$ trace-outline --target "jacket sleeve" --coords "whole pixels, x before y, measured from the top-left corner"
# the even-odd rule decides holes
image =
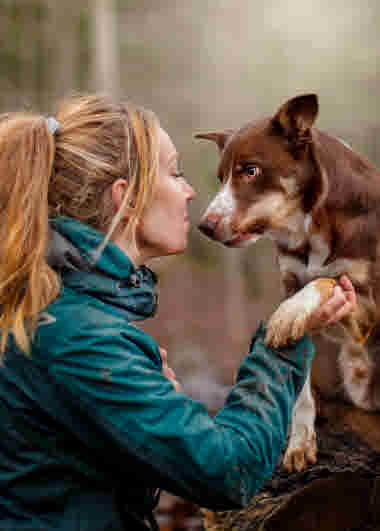
[[[159,487],[215,510],[238,508],[247,504],[273,471],[286,440],[293,405],[304,383],[314,350],[310,339],[305,336],[290,348],[274,351],[265,346],[263,325],[255,334],[248,355],[241,365],[236,382],[228,395],[225,405],[214,418],[210,418],[203,404],[175,391],[173,386],[162,374],[162,368],[157,346],[149,350],[143,333],[132,326],[112,337],[105,336],[101,328],[91,335],[91,341],[76,341],[77,347],[64,349],[50,364],[49,371],[90,424],[97,425],[98,437],[88,437],[89,450],[104,448],[104,458],[112,466],[116,478],[130,480],[133,463],[138,465],[133,474],[153,487]]]

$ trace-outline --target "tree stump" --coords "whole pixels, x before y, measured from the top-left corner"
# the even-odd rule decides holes
[[[302,472],[287,473],[279,464],[272,478],[266,483],[247,508],[239,511],[214,512],[203,510],[205,531],[380,531],[380,414],[369,413],[354,407],[334,402],[320,401],[320,412],[317,423],[318,453],[318,462]]]

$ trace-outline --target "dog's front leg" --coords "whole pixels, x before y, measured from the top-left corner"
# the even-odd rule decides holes
[[[306,467],[308,463],[315,463],[317,453],[316,436],[314,426],[316,414],[316,407],[311,391],[310,372],[293,409],[289,441],[283,462],[285,469],[290,472],[294,470],[301,471]]]
[[[304,335],[307,329],[307,324],[310,317],[320,305],[332,296],[336,282],[334,279],[324,278],[320,278],[309,283],[294,295],[284,301],[274,313],[268,322],[265,342],[270,346],[277,348],[285,345],[290,342],[295,341]]]

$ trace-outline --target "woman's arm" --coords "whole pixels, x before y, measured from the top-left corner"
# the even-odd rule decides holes
[[[158,350],[152,353],[152,338],[130,325],[122,331],[97,329],[86,338],[84,331],[77,333],[76,347],[57,353],[48,370],[58,383],[64,396],[84,418],[83,431],[80,435],[91,452],[103,454],[102,464],[115,476],[115,483],[131,480],[151,486],[157,486],[213,509],[226,509],[245,505],[271,474],[285,443],[293,404],[303,385],[313,354],[312,342],[306,337],[290,348],[275,352],[264,345],[264,330],[261,326],[253,340],[250,351],[240,369],[236,385],[232,388],[225,405],[212,420],[202,404],[175,390],[172,384],[163,374]]]
[[[272,350],[264,344],[264,326],[260,327],[253,339],[249,353],[241,365],[235,386],[231,389],[225,405],[212,420],[204,406],[176,390],[165,369],[158,346],[150,336],[121,320],[117,323],[100,309],[85,307],[79,314],[91,317],[97,326],[90,326],[86,319],[71,320],[70,337],[62,333],[62,323],[72,314],[69,307],[64,315],[56,314],[56,322],[40,329],[39,345],[48,363],[48,369],[62,391],[61,395],[71,406],[76,417],[80,416],[83,429],[77,435],[88,450],[88,455],[102,456],[95,464],[111,474],[112,481],[128,485],[140,484],[160,487],[214,509],[224,509],[243,506],[271,475],[286,440],[293,405],[304,383],[313,355],[313,346],[307,335],[289,348]],[[345,304],[338,291],[319,319],[320,325],[329,323]],[[352,293],[349,288],[351,303],[344,311],[349,311],[352,306]],[[49,345],[54,345],[54,353],[49,353]]]

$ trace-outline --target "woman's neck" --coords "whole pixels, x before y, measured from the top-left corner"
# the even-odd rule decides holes
[[[126,242],[121,236],[115,235],[116,236],[111,238],[114,244],[115,244],[126,254],[136,268],[137,268],[145,264],[147,257],[139,249],[132,245]]]

